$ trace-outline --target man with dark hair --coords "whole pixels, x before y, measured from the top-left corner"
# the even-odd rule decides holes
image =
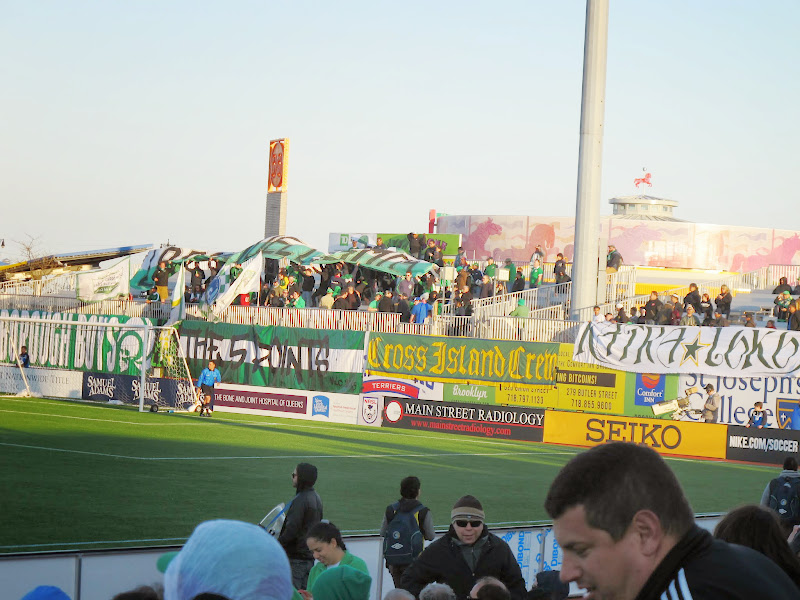
[[[783,527],[787,535],[791,532],[794,525],[800,524],[800,472],[798,472],[798,462],[794,456],[787,456],[783,463],[783,469],[779,475],[768,483],[762,495],[760,504],[770,508],[779,515]]]
[[[767,557],[753,550],[713,539],[711,534],[695,525],[693,512],[675,475],[659,455],[647,446],[621,442],[612,442],[595,447],[574,457],[557,475],[547,495],[544,507],[554,522],[554,535],[563,552],[561,581],[575,582],[595,600],[689,600],[693,598],[737,600],[768,598],[772,600],[797,599],[798,591],[791,579]]]
[[[707,384],[705,387],[708,396],[704,404],[701,415],[704,421],[708,423],[718,423],[718,414],[721,401],[719,394],[715,392],[715,387],[711,384]]]
[[[419,543],[418,547],[421,552],[422,539],[433,540],[435,536],[434,524],[430,510],[418,500],[421,486],[420,479],[415,476],[407,476],[400,482],[400,500],[386,507],[379,535],[386,539],[384,546],[388,547],[394,544],[402,543],[408,546],[411,542],[406,540],[399,540],[401,536],[399,522],[392,529],[398,539],[393,540],[388,537],[390,526],[398,516],[402,519],[413,520],[419,533],[418,539]],[[403,574],[419,553],[412,553],[407,557],[393,556],[391,550],[386,558],[387,568],[393,579],[395,587],[399,587]],[[386,548],[383,555],[387,554]],[[403,551],[402,547],[397,549]]]
[[[426,584],[433,582],[447,583],[459,599],[466,598],[476,581],[485,576],[494,576],[507,587],[513,600],[523,600],[526,591],[520,568],[512,551],[502,539],[489,532],[485,524],[485,514],[481,504],[474,496],[468,495],[458,499],[451,512],[451,527],[447,533],[429,545],[404,573],[401,586],[417,597]]]
[[[317,467],[308,463],[299,463],[292,472],[292,485],[296,490],[296,494],[286,510],[286,516],[278,540],[288,556],[292,574],[292,581],[295,589],[306,589],[308,575],[314,563],[313,555],[306,542],[307,533],[310,528],[321,521],[323,517],[323,507],[321,499],[313,487],[317,479]]]
[[[510,600],[511,596],[506,586],[498,579],[494,577],[488,576],[480,579],[476,582],[469,594],[469,600]]]

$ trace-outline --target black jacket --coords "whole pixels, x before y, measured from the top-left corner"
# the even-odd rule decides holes
[[[691,304],[694,308],[696,313],[700,314],[701,310],[701,302],[702,300],[699,291],[695,290],[688,293],[684,298],[684,311],[687,306]]]
[[[313,560],[313,553],[307,548],[306,537],[309,529],[323,518],[323,507],[321,499],[313,487],[317,477],[316,467],[303,463],[297,466],[297,492],[286,513],[286,517],[278,539],[290,559]]]
[[[800,595],[800,591],[785,572],[767,557],[752,549],[714,539],[707,531],[694,526],[663,559],[637,596],[635,600],[676,600],[689,598],[704,599],[749,600],[759,599],[782,600],[796,600]]]
[[[508,545],[496,535],[489,533],[485,526],[481,539],[487,538],[482,548],[474,572],[470,568],[463,556],[455,531],[451,525],[450,530],[442,537],[431,543],[403,574],[401,586],[418,598],[420,592],[428,583],[435,582],[446,583],[453,589],[458,600],[465,600],[477,580],[485,576],[493,576],[503,582],[510,591],[512,600],[522,600],[526,593],[525,583],[516,559]]]
[[[658,317],[659,312],[663,306],[663,303],[658,299],[651,299],[644,305],[645,311],[645,319],[647,320],[656,321]]]

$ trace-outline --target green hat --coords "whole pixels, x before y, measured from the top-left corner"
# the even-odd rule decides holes
[[[368,600],[371,584],[371,576],[348,565],[340,565],[339,567],[327,569],[314,582],[311,592],[315,600]]]

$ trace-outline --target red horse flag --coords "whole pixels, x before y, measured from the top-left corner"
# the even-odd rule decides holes
[[[635,178],[634,183],[637,188],[639,188],[640,184],[645,184],[649,187],[652,187],[651,178],[651,173],[647,172],[642,178]]]

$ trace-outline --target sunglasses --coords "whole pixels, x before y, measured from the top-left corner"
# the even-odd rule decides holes
[[[484,522],[480,520],[457,520],[453,522],[459,527],[464,528],[469,525],[474,528],[479,528]]]

